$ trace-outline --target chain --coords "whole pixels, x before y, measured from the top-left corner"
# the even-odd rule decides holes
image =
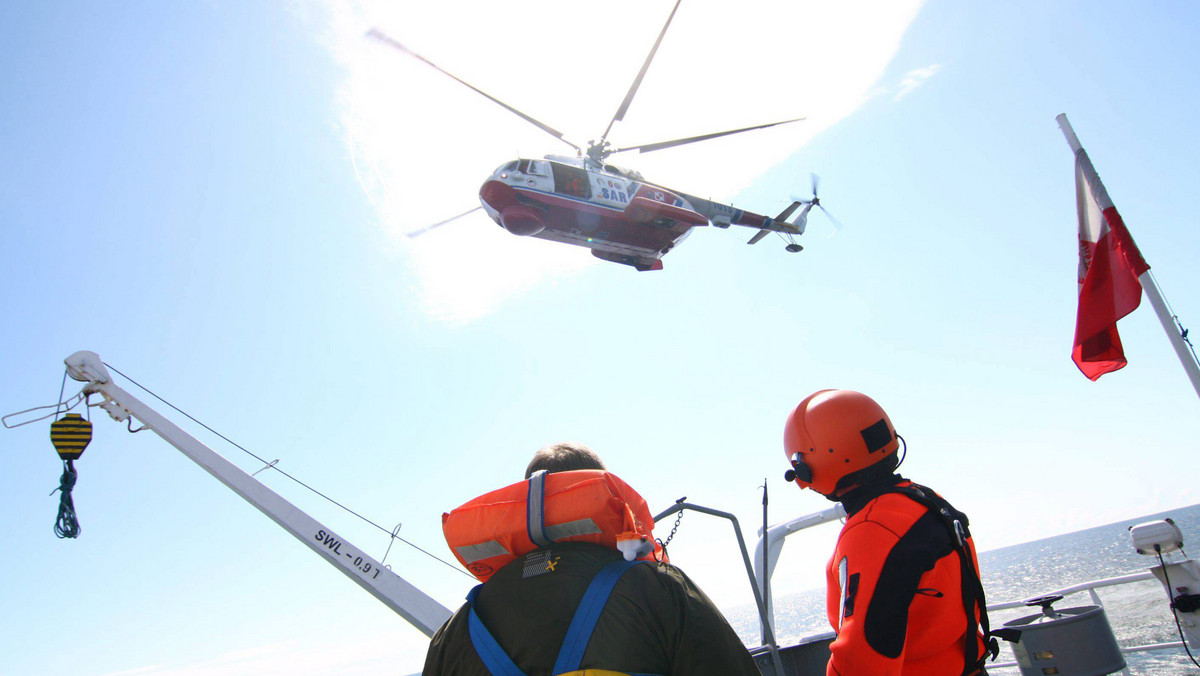
[[[683,514],[682,509],[678,514],[673,526],[666,540],[662,542],[663,547],[666,547],[674,537],[680,524]]]
[[[676,534],[683,516],[684,510],[681,509],[677,514],[677,517],[669,534],[665,541],[660,539],[659,543],[664,550]],[[686,495],[675,502],[678,505],[686,500]]]

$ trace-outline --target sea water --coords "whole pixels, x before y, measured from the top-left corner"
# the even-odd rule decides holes
[[[1186,552],[1190,543],[1200,561],[1200,504],[982,553],[979,554],[980,570],[989,604],[1028,599],[1085,582],[1146,571],[1157,564],[1157,557],[1136,554],[1127,531],[1133,525],[1170,517],[1183,532]],[[1156,579],[1097,590],[1119,645],[1123,647],[1180,641],[1165,589]],[[802,637],[830,631],[825,614],[823,588],[776,596],[776,631],[780,645],[794,644]],[[1200,673],[1181,647],[1159,651],[1126,654],[1129,673],[1134,675],[1175,676]],[[758,618],[753,606],[731,610],[729,620],[748,644],[757,645],[759,636]],[[1022,607],[991,613],[992,628],[998,628],[1006,622],[1041,610]],[[1087,592],[1066,597],[1054,605],[1060,609],[1094,604]],[[1002,650],[997,663],[1015,660],[1006,642],[1001,641]],[[989,673],[1006,676],[1020,674],[1016,666],[1002,669],[989,669]]]

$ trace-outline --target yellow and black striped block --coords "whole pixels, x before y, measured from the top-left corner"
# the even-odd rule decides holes
[[[77,414],[69,413],[59,420],[52,423],[50,435],[51,441],[62,460],[73,460],[79,458],[92,438],[92,424]]]

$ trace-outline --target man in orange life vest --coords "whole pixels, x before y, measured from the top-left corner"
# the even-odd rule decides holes
[[[965,676],[985,673],[982,662],[997,649],[989,628],[984,597],[967,517],[931,490],[896,475],[901,441],[886,413],[873,399],[849,390],[821,390],[804,399],[786,421],[784,436],[785,453],[792,465],[785,478],[843,505],[848,515],[827,568],[827,615],[837,636],[832,644],[827,676]]]
[[[457,516],[471,513],[482,500],[483,508],[511,506],[511,496],[488,500],[484,495],[444,516],[444,528],[455,555],[479,578],[487,580],[469,593],[467,603],[433,636],[422,675],[427,676],[547,676],[563,674],[761,676],[747,650],[716,607],[683,572],[668,563],[655,561],[652,543],[645,542],[640,561],[630,561],[616,548],[585,542],[564,542],[554,539],[559,525],[550,518],[563,486],[617,487],[620,499],[603,494],[600,504],[620,504],[647,536],[653,521],[643,499],[623,482],[607,472],[601,459],[584,445],[567,443],[545,447],[535,455],[526,472],[526,481],[492,493],[516,489],[532,505],[544,503],[544,516],[530,519],[530,530],[543,530],[548,540],[528,553],[503,537],[480,544],[456,547],[456,541],[479,542],[459,537]],[[469,529],[491,533],[502,529],[487,519],[471,522]],[[516,539],[525,539],[527,512],[533,514],[533,507],[521,507]],[[484,558],[500,550],[502,540],[514,551],[498,559]],[[584,518],[572,522],[603,523],[601,515],[593,513],[594,519]],[[485,561],[502,562],[493,573]]]

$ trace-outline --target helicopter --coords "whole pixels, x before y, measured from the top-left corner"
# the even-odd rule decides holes
[[[747,244],[755,244],[773,231],[786,239],[786,251],[796,253],[804,248],[794,240],[804,232],[810,211],[816,206],[832,219],[816,194],[816,176],[811,199],[795,199],[773,218],[663,187],[645,180],[639,172],[607,163],[608,156],[624,152],[650,152],[754,130],[801,121],[803,117],[655,143],[619,148],[613,147],[607,139],[615,123],[623,119],[682,1],[677,0],[640,70],[603,135],[585,148],[566,139],[559,131],[457,77],[374,27],[366,35],[421,61],[575,149],[575,156],[549,154],[541,158],[517,158],[498,167],[485,181],[479,191],[481,206],[409,234],[413,237],[482,209],[495,222],[513,235],[537,238],[589,248],[593,256],[644,271],[663,269],[662,257],[682,242],[694,228],[711,225],[721,229],[734,225],[758,229]]]

